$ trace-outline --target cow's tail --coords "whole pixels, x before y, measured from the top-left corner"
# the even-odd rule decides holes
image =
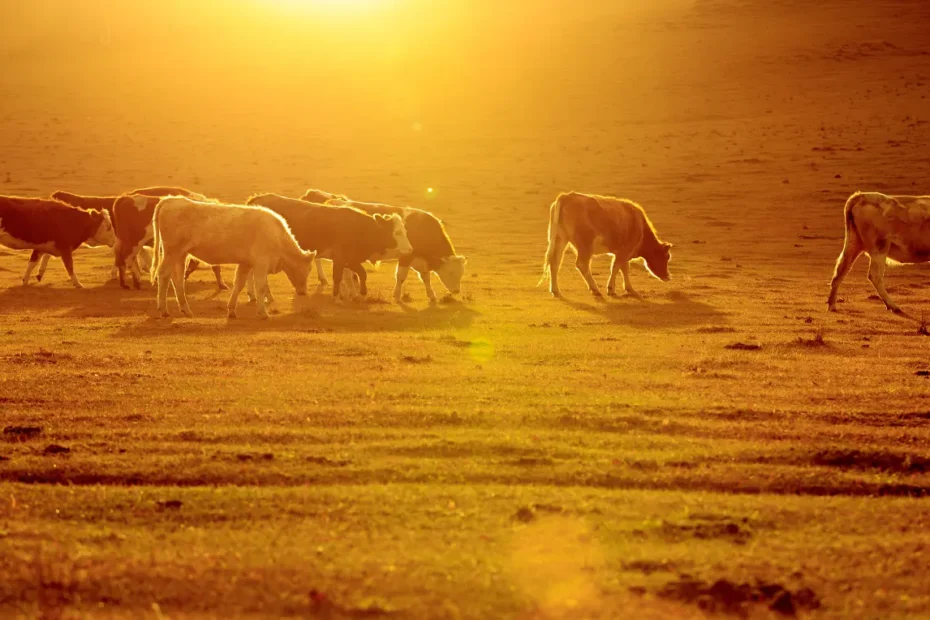
[[[847,247],[852,243],[857,243],[861,244],[862,240],[855,223],[855,219],[853,210],[862,196],[862,192],[857,191],[850,196],[846,202],[844,208],[845,234],[845,241],[844,246]]]
[[[560,221],[560,210],[561,212],[560,202],[561,196],[550,205],[550,212],[548,232],[548,245],[544,261],[542,277],[537,284],[537,287],[545,283],[551,279],[551,265],[557,250],[557,243]]]
[[[150,270],[150,283],[156,284],[158,270],[162,261],[161,234],[159,220],[163,201],[159,201],[154,210],[152,218],[153,234],[153,253]]]

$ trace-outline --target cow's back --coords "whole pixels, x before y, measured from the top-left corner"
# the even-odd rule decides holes
[[[413,249],[414,255],[438,259],[455,255],[455,251],[442,223],[436,216],[427,211],[410,207],[401,207],[380,203],[365,202],[342,199],[332,199],[326,204],[349,206],[362,210],[369,214],[398,215],[404,220],[408,240]]]
[[[60,243],[65,242],[76,247],[85,241],[93,231],[89,228],[93,224],[90,212],[54,199],[0,196],[0,231],[28,244],[42,244],[50,242]]]
[[[279,214],[286,220],[298,242],[305,250],[325,252],[354,238],[373,223],[368,215],[361,211],[350,207],[319,204],[272,194],[262,194],[251,197],[247,203],[266,207]]]

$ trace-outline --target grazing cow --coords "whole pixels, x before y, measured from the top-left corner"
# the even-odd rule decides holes
[[[117,240],[114,249],[114,264],[119,273],[120,287],[129,288],[125,280],[125,266],[130,265],[133,281],[133,286],[137,289],[141,287],[140,279],[141,275],[136,259],[143,246],[151,244],[153,236],[152,227],[154,209],[161,197],[170,196],[181,196],[200,201],[208,201],[205,196],[180,188],[155,187],[135,190],[116,199],[113,207],[115,216],[114,220]],[[220,266],[212,266],[218,290],[227,290],[228,287],[223,280]],[[187,275],[199,264],[197,260],[192,260]]]
[[[431,303],[437,299],[431,285],[431,272],[436,272],[440,280],[450,293],[456,294],[460,292],[467,259],[463,256],[457,255],[441,221],[432,214],[423,210],[407,207],[398,207],[384,204],[354,201],[343,198],[329,199],[326,204],[330,204],[355,207],[373,215],[378,214],[387,215],[396,214],[403,218],[412,250],[411,254],[397,254],[398,264],[395,276],[394,298],[400,304],[403,286],[411,267],[418,273]]]
[[[249,278],[254,277],[257,290],[258,314],[264,318],[268,317],[265,305],[265,293],[268,289],[267,274],[283,270],[299,295],[307,294],[307,282],[315,253],[301,250],[283,217],[265,208],[200,201],[174,196],[160,199],[153,214],[154,255],[150,278],[158,283],[157,307],[163,316],[167,316],[167,287],[170,280],[175,290],[176,299],[183,314],[192,316],[185,292],[184,270],[187,257],[192,255],[210,264],[237,264],[235,281],[227,307],[229,318],[235,318],[238,296]]]
[[[403,220],[399,215],[371,215],[351,207],[318,204],[271,194],[260,194],[250,198],[246,204],[266,206],[286,219],[302,248],[316,251],[318,255],[333,260],[333,298],[339,295],[345,267],[358,275],[361,295],[367,295],[367,274],[362,266],[362,262],[379,260],[392,252],[408,254],[411,250]]]
[[[110,214],[106,211],[81,209],[56,200],[36,198],[0,197],[0,244],[15,249],[30,249],[36,252],[60,256],[75,288],[83,288],[73,269],[72,252],[83,244],[92,246],[103,245],[113,246],[115,239]],[[27,286],[35,262],[31,262],[23,278],[23,284]]]
[[[827,303],[829,311],[836,311],[837,294],[840,285],[860,254],[867,253],[870,259],[868,278],[887,308],[896,314],[907,316],[890,298],[884,286],[883,280],[887,261],[895,263],[918,263],[930,261],[930,196],[910,196],[886,195],[876,192],[856,192],[847,199],[844,210],[845,220],[845,242],[836,264]]]
[[[670,279],[668,266],[672,244],[660,241],[653,226],[642,207],[630,200],[572,192],[560,194],[550,207],[547,250],[540,285],[548,279],[551,295],[561,297],[558,282],[558,273],[566,245],[572,245],[577,252],[576,266],[594,297],[603,297],[590,272],[591,258],[597,254],[609,254],[613,257],[607,286],[608,296],[615,296],[616,276],[619,271],[623,277],[624,290],[628,295],[639,297],[632,287],[629,272],[629,260],[643,257],[648,272],[664,282]]]

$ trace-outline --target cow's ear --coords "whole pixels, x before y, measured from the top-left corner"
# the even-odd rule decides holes
[[[386,220],[387,219],[386,216],[385,216],[381,214],[374,214],[373,216],[375,220],[382,221]]]
[[[669,250],[674,247],[672,243],[665,242],[661,245],[668,250]]]

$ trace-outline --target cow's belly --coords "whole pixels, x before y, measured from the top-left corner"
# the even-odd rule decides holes
[[[41,252],[58,256],[59,252],[53,242],[35,243],[26,242],[15,237],[5,231],[4,229],[0,228],[0,244],[14,250],[37,250]]]
[[[610,252],[606,245],[601,237],[596,237],[593,243],[592,249],[592,253],[596,255],[602,254],[606,254]]]
[[[930,261],[930,247],[905,247],[893,244],[889,247],[888,256],[891,260],[900,263],[920,263]]]

